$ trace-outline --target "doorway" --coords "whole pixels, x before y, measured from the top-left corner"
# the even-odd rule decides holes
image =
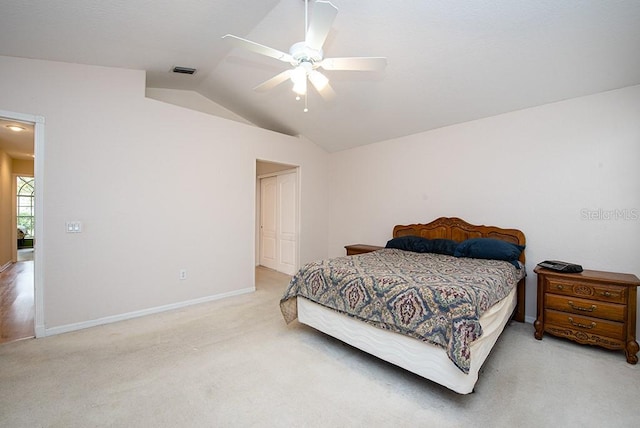
[[[20,326],[13,329],[24,337],[16,337],[11,339],[27,337],[41,337],[45,335],[44,324],[43,286],[44,288],[42,259],[43,249],[42,231],[43,195],[42,189],[44,142],[44,117],[5,111],[0,110],[0,150],[6,163],[8,158],[11,185],[0,187],[0,194],[4,195],[4,199],[11,198],[11,207],[5,207],[2,216],[12,221],[1,223],[2,248],[10,248],[10,254],[2,253],[2,259],[9,260],[2,274],[3,288],[10,284],[11,292],[15,295],[13,313],[19,313]],[[33,224],[22,231],[18,226],[18,211],[21,207],[17,196],[19,188],[17,176],[32,177],[38,184],[38,190],[34,193],[31,202],[31,213]],[[30,248],[19,248],[19,246],[33,246]],[[14,126],[23,129],[12,130]],[[20,231],[23,239],[19,242]]]
[[[257,252],[256,256],[259,265],[290,275],[294,275],[298,267],[299,252],[298,239],[299,234],[298,207],[299,196],[298,171],[296,166],[263,161],[257,161],[256,169],[257,173],[256,199],[257,239],[256,246]]]

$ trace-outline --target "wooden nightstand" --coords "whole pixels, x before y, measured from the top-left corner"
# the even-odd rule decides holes
[[[346,252],[348,256],[366,253],[378,250],[385,247],[369,245],[361,244],[354,244],[345,246]]]
[[[615,350],[623,349],[628,363],[635,365],[638,361],[637,353],[640,349],[635,337],[636,325],[637,288],[640,284],[640,280],[635,275],[617,273],[585,270],[580,273],[563,273],[539,267],[533,269],[537,276],[537,318],[534,324],[536,339],[541,340],[545,332],[566,338],[582,344],[596,345]]]

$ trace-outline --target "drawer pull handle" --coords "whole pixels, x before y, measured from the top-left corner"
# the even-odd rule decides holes
[[[588,325],[575,322],[574,322],[573,318],[569,317],[568,319],[571,325],[582,328],[587,329],[591,329],[595,327],[596,325],[595,321],[590,323],[592,324]]]
[[[611,293],[609,291],[605,291],[601,293],[603,296],[607,297],[611,297]]]
[[[558,285],[555,287],[559,290],[563,290],[564,287],[562,285]]]
[[[597,306],[595,305],[590,305],[592,306],[588,308],[577,306],[571,301],[568,301],[568,304],[572,309],[585,312],[594,312],[597,308]]]

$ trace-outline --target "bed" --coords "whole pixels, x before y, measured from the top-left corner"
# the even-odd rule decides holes
[[[512,319],[524,321],[525,236],[520,230],[474,225],[456,217],[442,217],[426,224],[396,225],[392,238],[383,249],[359,255],[340,257],[308,263],[296,273],[280,302],[282,314],[288,323],[297,318],[301,322],[375,356],[444,386],[460,394],[471,393],[477,381],[480,369],[507,323]]]

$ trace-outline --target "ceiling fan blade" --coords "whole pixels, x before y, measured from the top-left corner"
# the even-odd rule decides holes
[[[322,90],[318,90],[318,91],[322,98],[326,101],[332,101],[336,96],[336,94],[330,84],[327,84]]]
[[[291,63],[295,59],[289,54],[260,44],[252,41],[229,34],[221,37],[234,45],[234,46],[238,47],[285,62]]]
[[[328,1],[323,1],[319,0],[315,2],[312,12],[310,23],[306,33],[305,42],[308,47],[317,50],[321,50],[323,45],[330,30],[333,22],[337,14],[338,10],[333,4]]]
[[[315,70],[308,75],[309,80],[317,91],[322,97],[325,101],[331,101],[336,96],[335,92],[329,83],[327,78],[317,71]]]
[[[326,70],[337,70],[360,71],[378,71],[383,70],[386,66],[388,60],[384,57],[346,57],[342,58],[327,58],[320,62],[320,66]]]
[[[336,96],[336,94],[330,84],[326,84],[323,89],[318,90],[320,89],[314,87],[316,90],[321,96],[325,101],[332,101]]]
[[[253,88],[256,91],[260,92],[264,92],[270,90],[289,79],[293,70],[289,69],[273,77]]]

